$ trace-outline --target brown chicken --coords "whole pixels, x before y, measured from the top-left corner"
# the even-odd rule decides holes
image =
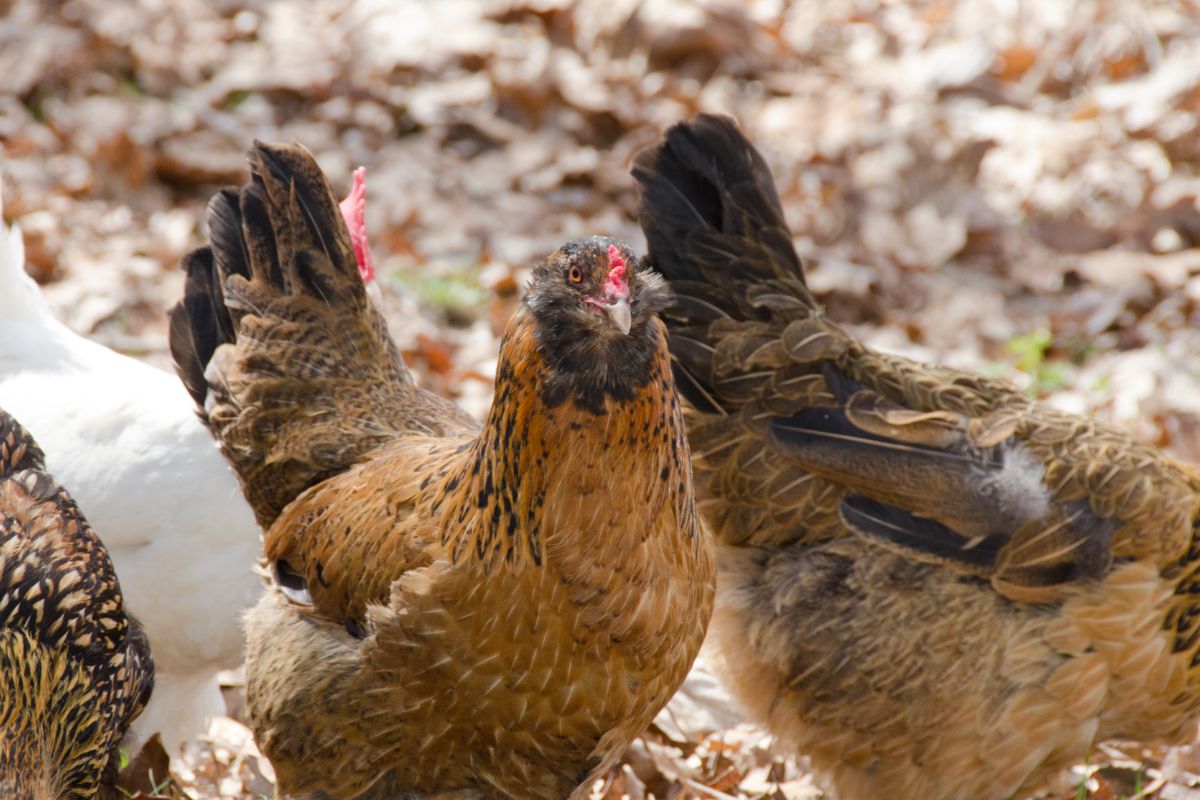
[[[153,667],[147,642],[138,623],[127,616],[117,578],[105,549],[68,493],[45,470],[43,453],[29,435],[9,414],[0,409],[0,797],[16,800],[86,800],[118,797],[114,783],[119,763],[118,742],[149,699],[153,684]]]
[[[665,313],[678,383],[690,406],[687,416],[699,505],[718,539],[719,589],[711,636],[727,681],[751,714],[812,761],[841,798],[1006,798],[1030,792],[1086,758],[1094,743],[1111,738],[1177,742],[1194,738],[1200,697],[1200,546],[1197,542],[1200,476],[1116,429],[1039,404],[1002,382],[870,351],[822,315],[807,286],[765,161],[729,119],[703,116],[670,129],[662,143],[638,156],[633,170],[641,189],[639,216],[649,242],[649,260],[667,279],[679,301]]]
[[[535,267],[531,287],[502,340],[493,405],[482,430],[455,406],[416,387],[359,277],[351,241],[324,177],[309,152],[298,146],[256,145],[250,153],[252,184],[217,195],[208,211],[211,245],[188,255],[185,300],[172,313],[171,346],[178,370],[239,478],[263,528],[272,587],[248,618],[247,696],[256,739],[275,767],[280,795],[317,798],[400,798],[441,796],[559,800],[583,794],[644,728],[681,682],[700,646],[711,610],[714,576],[711,540],[694,511],[690,461],[659,311],[668,299],[659,278],[643,269],[625,245],[598,237],[568,244]]]

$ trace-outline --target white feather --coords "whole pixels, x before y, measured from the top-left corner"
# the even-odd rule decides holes
[[[1050,508],[1051,494],[1044,482],[1045,469],[1043,465],[1020,444],[1005,449],[1003,467],[997,472],[989,473],[983,482],[986,490],[1000,501],[999,506],[1015,518],[1025,522],[1045,517]]]

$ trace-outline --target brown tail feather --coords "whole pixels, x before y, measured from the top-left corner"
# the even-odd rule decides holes
[[[386,329],[386,322],[367,299],[347,229],[329,185],[312,155],[303,146],[255,144],[248,155],[253,181],[239,191],[228,189],[215,196],[209,207],[210,245],[187,255],[182,262],[188,274],[184,298],[171,312],[170,346],[178,372],[197,403],[198,411],[234,468],[261,525],[269,526],[282,508],[309,486],[348,467],[366,452],[404,431],[435,433],[469,427],[469,419],[453,405],[417,389]]]

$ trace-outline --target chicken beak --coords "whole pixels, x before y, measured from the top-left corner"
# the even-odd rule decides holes
[[[631,310],[628,298],[622,297],[606,304],[602,308],[619,331],[624,335],[628,335],[631,328]]]

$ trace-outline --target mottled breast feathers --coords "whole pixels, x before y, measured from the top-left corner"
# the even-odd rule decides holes
[[[30,436],[14,419],[0,409],[0,788],[7,797],[47,796],[89,798],[110,795],[118,759],[116,747],[126,729],[148,701],[154,681],[148,643],[139,626],[126,615],[119,585],[106,551],[67,492],[45,470],[42,453]]]

